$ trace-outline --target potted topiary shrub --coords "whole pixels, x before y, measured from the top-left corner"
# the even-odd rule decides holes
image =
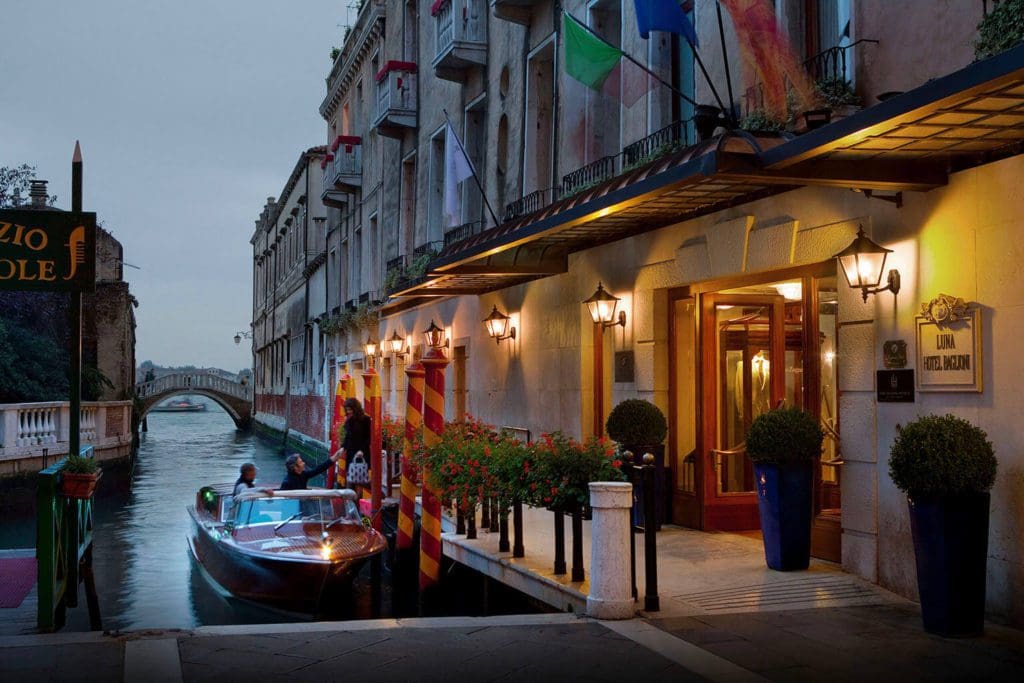
[[[665,458],[664,443],[668,428],[666,418],[659,408],[646,400],[638,399],[627,399],[615,406],[610,413],[605,427],[608,437],[618,443],[622,451],[627,451],[633,454],[633,462],[623,462],[626,467],[642,464],[644,453],[652,453],[655,458],[656,525],[659,526],[667,520]],[[643,509],[642,499],[639,495],[634,515],[638,521]]]
[[[821,454],[823,433],[817,419],[809,413],[795,407],[781,407],[763,413],[754,419],[746,437],[746,452],[754,464],[761,528],[767,565],[772,569],[783,571],[806,569],[809,565],[812,515],[812,490],[814,467]]]
[[[889,473],[896,486],[907,494],[915,553],[923,623],[926,631],[947,636],[977,635],[983,633],[990,490],[995,480],[997,464],[992,445],[984,431],[962,419],[948,414],[944,416],[926,415],[897,428],[897,437],[891,449]]]
[[[69,455],[66,460],[61,472],[61,494],[67,497],[79,499],[87,499],[92,497],[98,480],[103,475],[94,458],[77,455]]]

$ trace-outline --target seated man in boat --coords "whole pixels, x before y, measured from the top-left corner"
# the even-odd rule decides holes
[[[308,489],[308,480],[324,472],[335,463],[343,454],[343,450],[338,450],[322,463],[312,469],[307,470],[304,462],[300,455],[296,453],[289,455],[285,461],[286,469],[286,475],[279,488],[283,490]]]
[[[232,495],[237,497],[243,491],[256,488],[254,482],[257,471],[255,464],[248,462],[240,466],[240,475],[235,483]],[[268,488],[260,488],[257,490],[272,494],[274,489]]]

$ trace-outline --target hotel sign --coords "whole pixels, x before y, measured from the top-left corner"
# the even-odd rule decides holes
[[[982,361],[981,308],[967,305],[961,298],[941,294],[935,299],[923,305],[917,320],[917,374],[919,391],[968,392],[982,392]]]
[[[95,287],[96,213],[14,209],[0,211],[0,290],[92,292]]]

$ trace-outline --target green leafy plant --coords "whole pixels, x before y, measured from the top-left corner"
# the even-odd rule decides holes
[[[608,436],[621,445],[636,446],[656,445],[663,442],[667,434],[668,426],[665,416],[659,408],[650,402],[640,399],[627,399],[615,406],[610,413],[605,425]]]
[[[998,54],[1015,46],[1024,40],[1024,0],[1002,0],[982,20],[978,25],[978,37],[974,44],[976,60],[981,60]]]
[[[83,457],[79,455],[69,455],[66,460],[62,470],[64,473],[77,474],[95,474],[98,468],[97,461],[93,458]]]
[[[349,326],[355,331],[375,330],[379,322],[379,312],[377,307],[369,304],[362,304],[353,314],[352,321]]]
[[[823,432],[816,418],[811,414],[796,407],[782,407],[765,412],[755,418],[747,434],[746,441],[746,452],[752,461],[779,464],[808,462],[820,457],[823,438]]]
[[[890,451],[889,474],[896,486],[912,498],[935,497],[962,493],[985,492],[994,484],[997,468],[993,447],[983,430],[961,418],[948,414],[943,416],[926,415],[897,428],[897,436]]]
[[[332,63],[336,61],[338,56],[341,51],[338,47],[332,47],[330,52],[330,56]]]
[[[533,444],[532,464],[527,477],[527,490],[531,504],[568,512],[578,511],[589,502],[589,483],[596,481],[620,481],[625,478],[621,470],[622,462],[615,446],[609,439],[592,437],[585,442],[578,442],[559,431],[542,435],[540,440]]]
[[[776,132],[784,130],[786,126],[786,122],[771,115],[763,109],[755,109],[746,115],[740,123],[740,128],[749,131]]]
[[[405,270],[405,275],[406,279],[413,280],[419,279],[425,275],[427,271],[427,267],[432,258],[437,254],[432,250],[428,252],[420,255],[413,259]]]
[[[855,92],[851,83],[840,77],[832,77],[816,81],[815,88],[824,105],[834,110],[846,105],[859,106],[862,102]]]

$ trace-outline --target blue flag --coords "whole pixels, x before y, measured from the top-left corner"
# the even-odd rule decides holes
[[[697,36],[693,26],[677,0],[635,0],[635,8],[640,36],[644,39],[648,39],[650,31],[655,30],[675,33],[685,37],[694,46],[698,45]]]

